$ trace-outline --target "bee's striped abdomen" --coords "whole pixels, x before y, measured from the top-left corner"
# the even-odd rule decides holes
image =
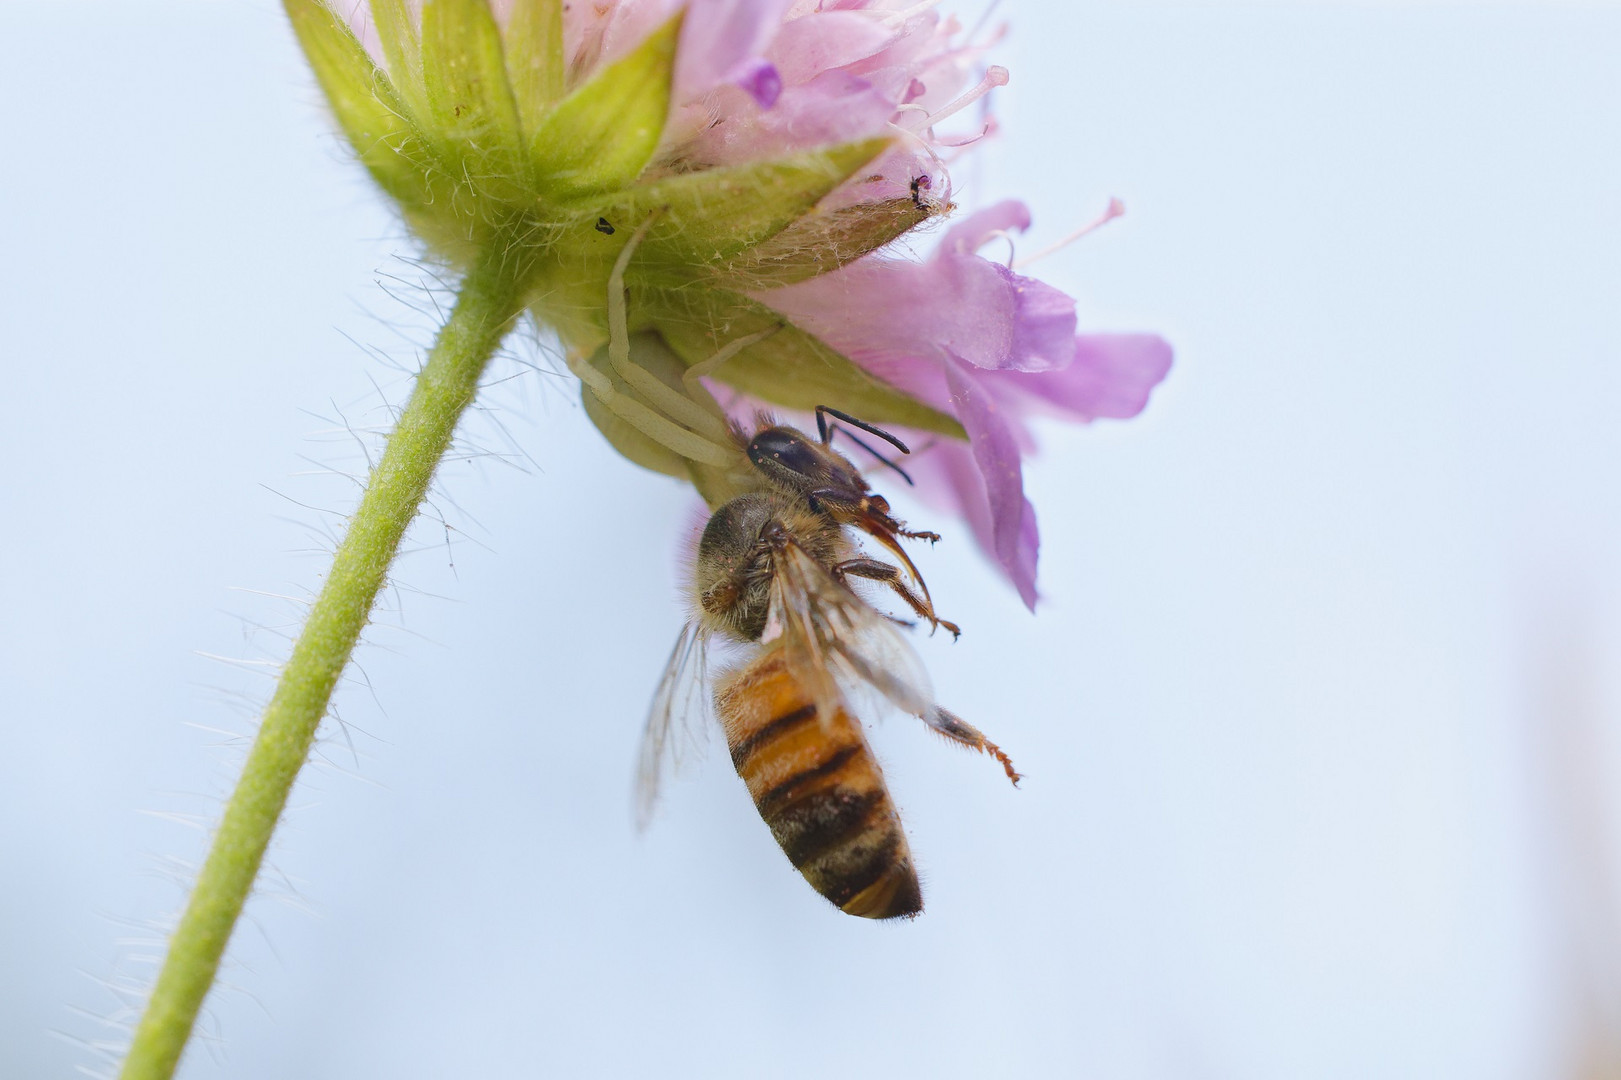
[[[849,914],[878,919],[917,915],[922,909],[921,891],[898,815],[858,722],[841,708],[827,723],[786,667],[781,649],[769,649],[717,689],[717,711],[726,731],[733,763],[782,850],[813,888]]]

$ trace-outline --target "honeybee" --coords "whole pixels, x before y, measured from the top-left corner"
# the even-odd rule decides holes
[[[717,509],[704,527],[692,572],[693,616],[678,639],[651,706],[642,745],[638,784],[638,816],[644,826],[653,808],[661,775],[674,752],[679,717],[711,705],[727,738],[732,763],[789,861],[821,895],[849,914],[878,919],[915,916],[922,911],[922,893],[901,822],[850,695],[868,690],[951,740],[997,759],[1015,785],[1020,778],[1006,754],[974,727],[934,703],[926,670],[901,631],[902,623],[878,611],[850,587],[851,578],[866,579],[894,591],[920,619],[958,634],[956,625],[938,618],[919,573],[900,548],[898,538],[939,539],[932,533],[907,531],[848,459],[831,447],[830,414],[908,451],[896,438],[827,407],[817,409],[819,443],[792,427],[766,423],[745,447],[762,478],[761,489],[737,496]],[[707,648],[715,638],[743,648],[744,661],[721,672],[711,688]],[[862,554],[850,530],[865,532],[899,556],[907,570]]]

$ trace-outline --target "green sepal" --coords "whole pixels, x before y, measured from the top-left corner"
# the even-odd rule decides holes
[[[662,135],[669,108],[676,50],[683,15],[675,15],[628,55],[608,66],[558,104],[534,130],[529,149],[539,191],[550,199],[565,201],[619,189],[634,182],[653,156]]]
[[[873,138],[764,161],[678,175],[621,192],[615,198],[581,208],[619,228],[635,228],[657,213],[657,218],[636,252],[630,273],[651,281],[663,277],[672,283],[691,282],[695,266],[708,266],[725,275],[731,260],[780,233],[889,146],[887,138]]]
[[[553,104],[563,96],[565,85],[565,64],[563,38],[563,0],[515,0],[505,31],[505,52],[509,79],[517,104],[523,132],[534,133]]]
[[[744,296],[719,290],[649,293],[642,300],[654,313],[650,318],[671,348],[690,366],[712,357],[726,342],[777,326],[781,330],[745,349],[712,373],[712,377],[744,392],[782,407],[809,412],[819,405],[829,405],[873,423],[903,426],[962,439],[967,437],[962,425],[954,418],[877,379],[817,337],[786,322],[784,316]],[[723,335],[716,334],[714,327],[724,327]]]
[[[418,15],[405,0],[370,0],[369,6],[390,77],[400,97],[414,117],[427,116],[427,101],[423,82],[422,55]]]
[[[876,138],[758,163],[685,174],[642,185],[600,201],[574,204],[580,216],[552,232],[551,261],[536,292],[536,320],[557,330],[571,346],[589,352],[606,339],[605,293],[608,270],[632,234],[644,222],[653,219],[626,272],[633,294],[629,309],[632,329],[654,327],[658,320],[643,308],[641,295],[665,290],[682,297],[711,291],[717,284],[733,292],[779,285],[792,271],[765,265],[785,258],[794,241],[778,246],[773,238],[807,228],[800,219],[824,197],[885,150],[889,141]],[[889,211],[880,231],[886,236],[906,214]],[[853,257],[858,248],[877,241],[877,233],[842,250]],[[756,256],[757,245],[766,248],[765,260]],[[847,219],[835,212],[827,217],[842,223]],[[817,268],[832,269],[834,264],[819,260]]]
[[[715,282],[734,289],[751,291],[791,284],[833,271],[883,247],[931,217],[930,209],[920,207],[911,199],[903,198],[806,214],[769,239],[729,261],[715,272]]]
[[[377,67],[345,22],[320,0],[285,0],[285,8],[301,45],[344,134],[377,183],[408,211],[429,206],[435,201],[430,178],[434,165],[422,138],[406,118],[409,114],[386,74]]]
[[[422,7],[422,71],[426,103],[425,127],[431,131],[438,151],[455,176],[465,177],[475,185],[478,197],[513,204],[524,202],[522,141],[516,105],[508,79],[500,32],[486,0],[424,0]]]

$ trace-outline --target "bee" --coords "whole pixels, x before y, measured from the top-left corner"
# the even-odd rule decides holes
[[[714,512],[703,530],[691,574],[694,614],[677,641],[651,707],[643,740],[638,785],[639,819],[646,824],[663,770],[675,753],[676,720],[696,707],[711,707],[726,736],[732,763],[788,860],[817,892],[850,915],[879,919],[916,916],[922,909],[922,893],[902,823],[850,696],[868,692],[920,720],[947,739],[996,758],[1015,785],[1020,778],[1006,754],[973,726],[934,703],[925,669],[895,620],[876,609],[851,588],[851,578],[868,580],[892,591],[922,620],[958,635],[959,627],[938,617],[919,574],[899,546],[899,538],[938,539],[933,533],[908,531],[850,461],[831,447],[830,414],[908,451],[898,439],[825,406],[817,410],[819,443],[793,427],[764,423],[747,444],[747,454],[761,475],[761,489],[737,496]],[[722,672],[710,688],[708,647],[715,638],[743,649],[743,662]],[[863,554],[852,533],[865,533],[899,556],[907,570]]]
[[[873,492],[862,474],[848,459],[831,448],[832,438],[841,430],[827,422],[829,414],[887,441],[905,455],[910,452],[904,443],[886,432],[824,405],[815,409],[820,441],[816,443],[792,427],[764,424],[746,446],[746,455],[773,488],[790,497],[796,497],[807,509],[842,525],[853,526],[872,536],[899,558],[921,593],[920,597],[897,585],[899,574],[894,566],[867,559],[859,571],[849,568],[845,571],[888,583],[921,618],[960,637],[960,627],[937,618],[923,578],[899,542],[899,538],[939,541],[937,532],[911,531],[891,516],[888,500]],[[911,483],[905,471],[855,435],[844,432],[852,441]]]

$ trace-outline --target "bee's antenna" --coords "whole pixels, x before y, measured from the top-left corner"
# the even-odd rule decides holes
[[[833,433],[841,433],[868,453],[879,462],[896,472],[905,481],[908,486],[915,486],[913,480],[907,472],[896,463],[883,455],[863,440],[846,430],[835,425],[829,425],[826,441],[830,442]]]
[[[903,454],[910,454],[909,450],[905,443],[887,432],[841,411],[825,405],[818,405],[815,409],[819,434],[824,445],[829,444],[831,437],[826,419],[829,415],[861,429],[889,443]]]

